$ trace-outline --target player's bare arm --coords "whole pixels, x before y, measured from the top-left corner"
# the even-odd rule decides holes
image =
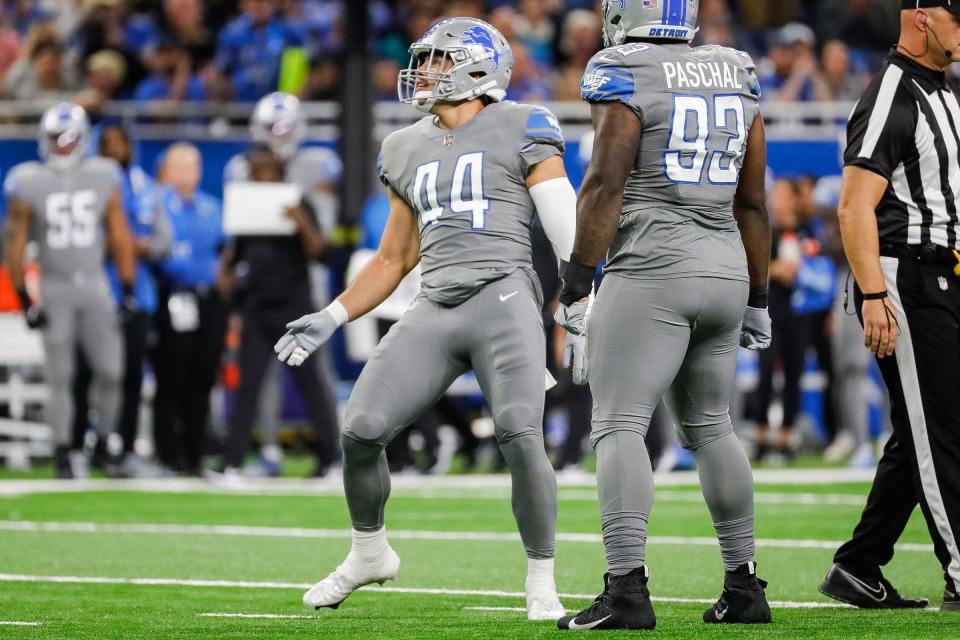
[[[747,147],[737,189],[733,201],[733,214],[738,225],[747,260],[747,266],[750,283],[750,291],[741,330],[740,345],[751,350],[762,350],[768,348],[772,341],[772,324],[768,310],[768,282],[770,269],[771,237],[769,218],[766,206],[766,149],[765,132],[762,114],[757,112],[747,140]]]
[[[319,312],[304,316],[288,324],[287,331],[274,346],[279,359],[293,366],[299,366],[312,353],[330,338],[337,329],[348,321],[359,318],[378,306],[390,296],[402,280],[418,264],[420,244],[416,217],[408,204],[391,189],[389,195],[391,208],[386,227],[377,251],[369,263],[365,266],[347,289],[335,301]]]
[[[136,276],[136,253],[134,241],[128,225],[122,206],[119,191],[113,191],[107,204],[105,221],[107,230],[108,242],[121,282],[126,286],[132,286]]]
[[[880,262],[879,234],[877,224],[875,210],[888,186],[888,181],[883,177],[869,170],[855,166],[846,166],[843,171],[843,180],[838,213],[843,244],[858,286],[867,295],[883,293],[886,289]],[[864,343],[872,353],[881,358],[893,354],[896,344],[897,334],[896,311],[887,298],[865,300],[862,307],[864,330]]]
[[[765,188],[767,160],[764,123],[762,115],[758,114],[755,119],[749,135],[738,187],[733,203],[733,213],[739,227],[747,257],[747,263],[751,289],[763,288],[767,287],[771,250],[771,234],[769,218],[766,205],[766,192]]]
[[[378,306],[392,294],[404,277],[418,264],[420,244],[417,223],[418,219],[408,204],[391,189],[389,193],[390,203],[390,212],[383,236],[376,253],[338,300],[347,309],[350,321],[360,317]]]
[[[591,105],[593,122],[596,135],[591,163],[584,179],[577,205],[577,229],[572,258],[583,266],[595,268],[603,259],[615,235],[621,213],[624,186],[634,166],[641,138],[642,129],[640,120],[636,113],[621,102]]]

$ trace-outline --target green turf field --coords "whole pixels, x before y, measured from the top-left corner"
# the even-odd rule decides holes
[[[388,530],[403,561],[398,582],[356,593],[339,610],[307,611],[299,604],[303,588],[322,577],[342,559],[349,547],[347,509],[335,486],[318,491],[306,483],[271,484],[267,494],[217,492],[199,483],[173,483],[143,491],[109,491],[59,492],[60,485],[42,484],[45,493],[19,493],[14,484],[0,481],[0,638],[206,638],[350,638],[541,638],[562,635],[551,623],[528,623],[521,611],[525,558],[515,533],[503,478],[472,477],[464,484],[441,478],[427,484],[399,483],[388,507]],[[708,627],[699,622],[705,603],[719,596],[721,567],[709,517],[695,486],[661,486],[652,514],[648,558],[659,628],[650,635],[661,638],[960,638],[960,616],[931,611],[867,612],[835,607],[815,589],[830,563],[833,542],[845,539],[858,516],[867,487],[863,484],[807,485],[759,485],[758,490],[759,573],[770,582],[768,597],[777,603],[773,625],[766,628]],[[590,487],[562,487],[561,491],[557,582],[568,610],[584,606],[599,591],[604,564],[598,537],[598,509]],[[904,546],[886,573],[906,593],[929,596],[939,606],[943,583],[921,519],[913,519],[903,539]],[[227,617],[223,614],[269,615],[275,617]]]

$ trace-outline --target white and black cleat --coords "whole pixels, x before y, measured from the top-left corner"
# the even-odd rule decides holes
[[[620,576],[605,574],[604,578],[605,588],[602,594],[596,598],[592,605],[574,616],[565,616],[557,620],[557,627],[562,630],[630,630],[655,629],[656,619],[647,586],[649,574],[645,566],[641,566],[627,574]]]
[[[354,591],[364,586],[376,583],[381,585],[388,580],[395,580],[400,564],[400,558],[392,548],[388,546],[379,556],[371,560],[360,559],[351,551],[343,563],[323,580],[316,584],[303,595],[303,603],[307,608],[318,609],[326,607],[336,609]]]

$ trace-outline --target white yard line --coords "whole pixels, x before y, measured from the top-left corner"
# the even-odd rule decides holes
[[[220,612],[197,613],[197,617],[216,618],[230,618],[253,619],[316,619],[317,615],[303,615],[281,614],[258,614],[242,613]]]
[[[0,582],[58,583],[63,584],[102,584],[146,586],[168,586],[267,589],[306,589],[314,585],[303,583],[292,583],[160,578],[133,578],[78,576],[47,576],[12,574],[0,574]],[[365,587],[361,590],[381,593],[400,594],[459,596],[476,596],[514,598],[525,598],[525,593],[516,591],[430,588]],[[848,605],[832,602],[771,601],[770,605],[777,608],[844,608]],[[714,599],[654,597],[655,602],[694,604],[712,604]],[[593,600],[597,594],[561,593],[559,597],[574,600]],[[245,614],[225,614],[209,613],[204,615],[212,617],[249,617]],[[259,616],[267,614],[249,614]]]
[[[42,622],[24,621],[14,621],[0,620],[0,626],[9,626],[30,627],[34,627],[41,626]]]
[[[229,487],[200,479],[114,480],[101,479],[81,481],[63,480],[12,480],[0,481],[0,495],[19,495],[41,493],[70,493],[96,491],[125,492],[241,494],[266,495],[342,495],[341,477],[330,477],[318,480],[303,480],[288,478],[255,480],[238,487]],[[399,495],[406,491],[442,494],[467,490],[510,489],[510,476],[506,474],[444,476],[399,476],[392,479],[392,487]],[[756,484],[799,485],[812,486],[830,484],[866,483],[872,482],[875,473],[871,470],[826,469],[796,469],[792,470],[755,470],[753,475]],[[657,487],[690,487],[700,485],[696,471],[682,471],[656,477]],[[559,487],[595,487],[595,478],[589,474],[581,478],[568,479],[561,477],[558,481]]]
[[[151,524],[75,522],[52,522],[0,520],[0,531],[71,533],[137,534],[227,536],[314,539],[351,539],[351,531],[347,529],[325,529],[232,525]],[[388,529],[388,537],[394,540],[448,541],[461,542],[514,542],[520,540],[519,534],[511,532],[485,532],[394,530]],[[759,547],[801,549],[836,549],[843,541],[781,539],[758,539],[755,544]],[[718,543],[714,537],[663,536],[650,536],[647,542],[652,545],[679,546],[714,546]],[[557,533],[556,538],[558,542],[595,544],[603,541],[599,533]],[[932,544],[903,543],[896,546],[898,551],[930,553],[933,549]]]

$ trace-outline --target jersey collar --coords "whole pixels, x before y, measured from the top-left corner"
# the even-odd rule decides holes
[[[905,71],[914,79],[923,83],[928,87],[934,90],[947,88],[945,73],[922,65],[898,51],[895,47],[889,55],[888,60],[892,63],[897,65]]]

